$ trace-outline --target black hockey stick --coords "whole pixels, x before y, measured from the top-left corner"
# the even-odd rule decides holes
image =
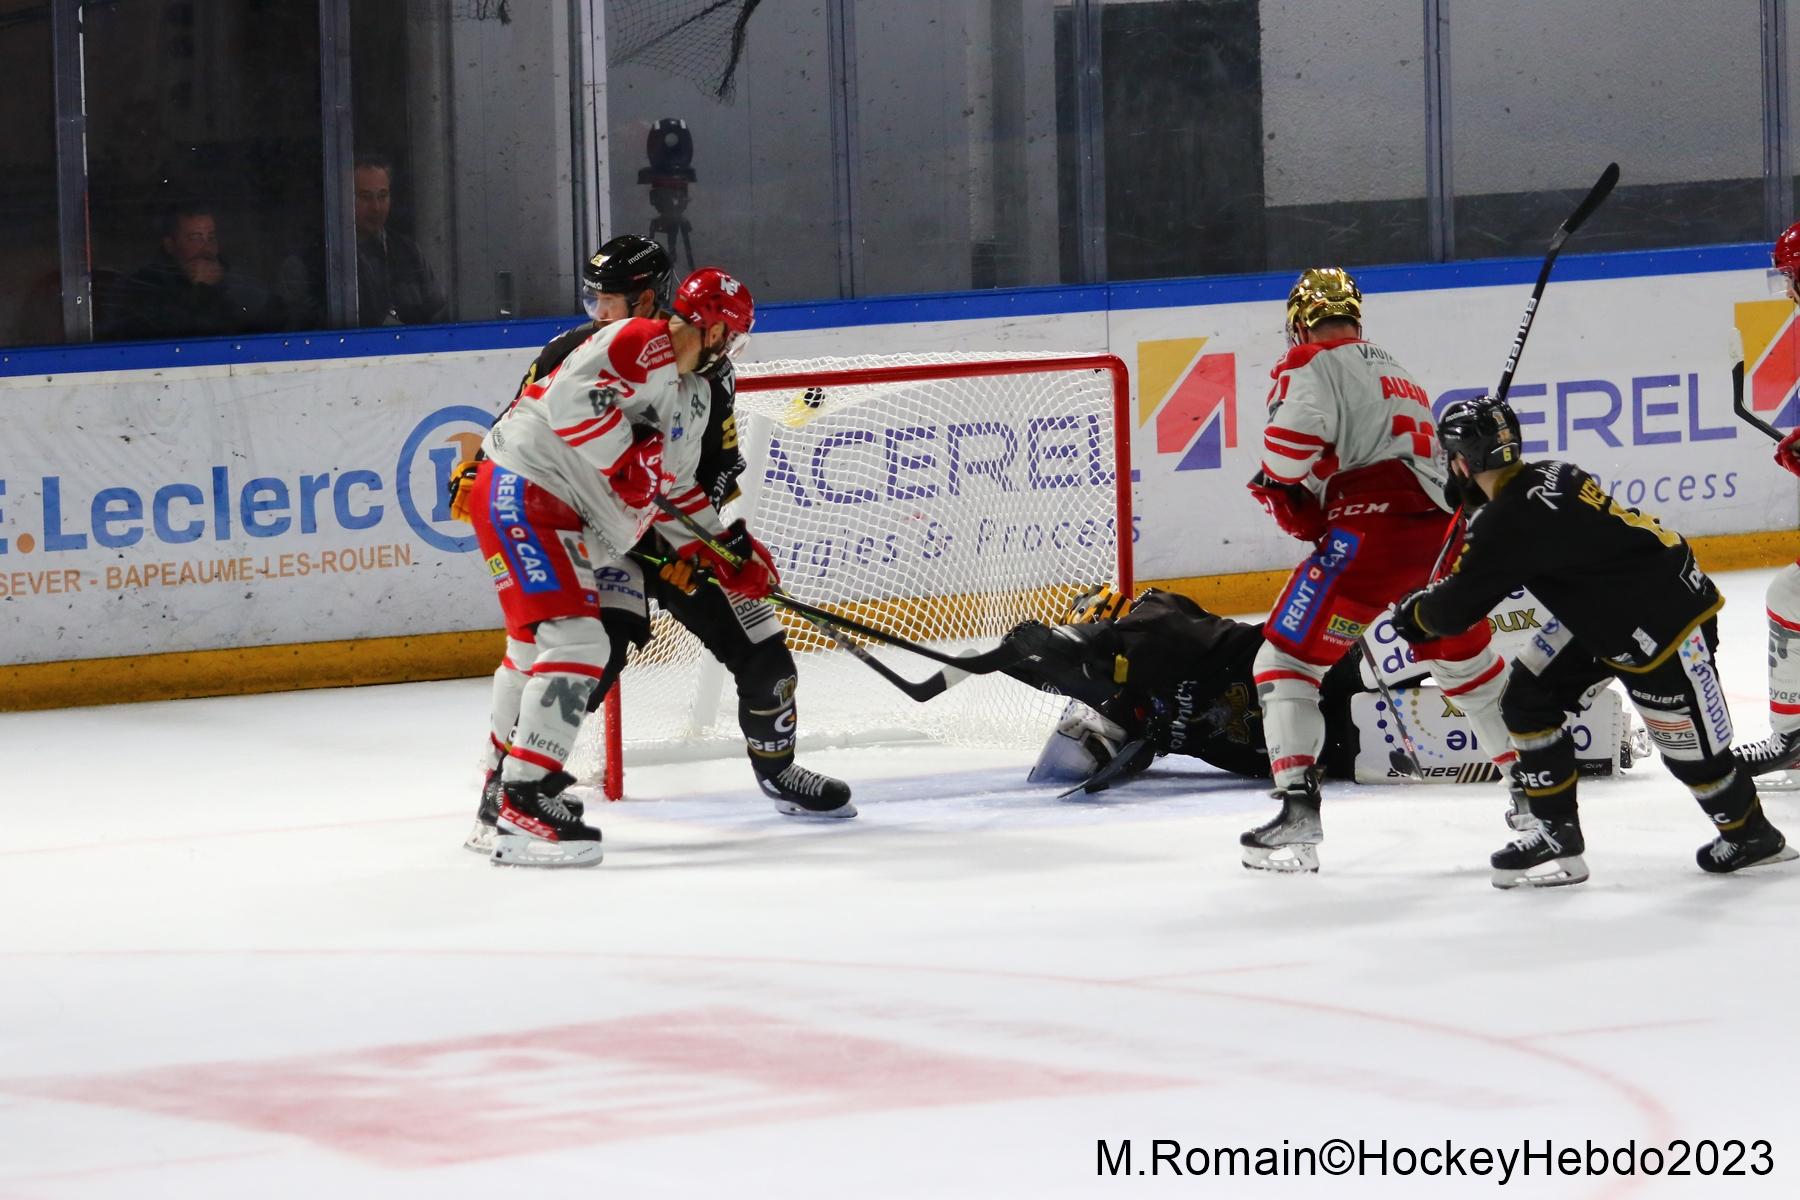
[[[808,616],[808,620],[836,645],[861,661],[915,701],[924,702],[934,698],[965,677],[966,673],[945,669],[922,681],[914,682],[902,676],[877,659],[859,644],[846,637],[834,626],[824,621]],[[667,564],[670,560],[634,550],[631,556],[645,566],[659,568]],[[706,575],[709,581],[718,584],[716,577]],[[781,598],[772,594],[771,599],[781,604]]]
[[[1736,360],[1732,368],[1733,408],[1739,418],[1776,442],[1784,440],[1784,433],[1755,414],[1746,402],[1745,393],[1745,376],[1746,370],[1740,339],[1736,347]]]
[[[1608,196],[1618,181],[1619,169],[1616,162],[1608,165],[1590,191],[1558,228],[1551,241],[1517,332],[1510,347],[1494,397],[1504,403],[1507,396],[1526,340],[1534,320],[1536,311],[1546,287],[1556,258],[1562,247]]]
[[[939,673],[946,681],[933,695],[960,680],[960,676],[994,673],[1016,665],[1022,656],[1015,647],[1004,644],[991,650],[963,656],[949,654],[837,613],[808,604],[779,588],[771,591],[769,599],[816,624],[827,623],[842,631],[854,632],[875,641],[894,646],[940,663],[953,670]],[[661,494],[652,498],[655,505],[726,563],[737,567],[742,559],[720,543],[705,528]],[[934,680],[928,679],[918,686],[931,686]]]

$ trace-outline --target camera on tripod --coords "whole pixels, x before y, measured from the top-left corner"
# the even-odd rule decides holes
[[[692,164],[694,147],[692,136],[685,122],[678,118],[661,118],[653,125],[647,136],[646,151],[649,165],[638,171],[638,184],[649,187],[650,202],[657,215],[650,224],[650,238],[666,243],[672,263],[679,265],[678,247],[685,250],[689,271],[695,268],[691,239],[691,225],[684,216],[689,200],[688,185],[697,181],[697,173]]]

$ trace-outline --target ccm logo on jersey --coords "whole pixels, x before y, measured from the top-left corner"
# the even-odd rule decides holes
[[[1384,513],[1388,511],[1390,505],[1386,502],[1358,502],[1334,506],[1328,511],[1328,518],[1333,520],[1343,517]]]

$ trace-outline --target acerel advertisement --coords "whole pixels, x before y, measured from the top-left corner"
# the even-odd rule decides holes
[[[493,628],[499,617],[468,527],[449,518],[445,482],[513,391],[529,348],[368,359],[0,378],[0,614],[0,662],[16,663]],[[1761,271],[1735,270],[1671,276],[1553,282],[1539,311],[1510,396],[1521,418],[1528,456],[1570,459],[1596,474],[1624,505],[1642,507],[1687,536],[1794,529],[1800,514],[1796,482],[1771,462],[1769,441],[1734,418],[1729,373],[1734,334],[1745,348],[1748,402],[1777,427],[1800,425],[1800,332],[1791,303],[1770,296]],[[750,349],[755,360],[931,351],[1113,352],[1131,371],[1133,551],[1138,582],[1288,568],[1306,549],[1276,529],[1243,488],[1259,465],[1270,369],[1284,351],[1281,301],[759,334]],[[815,446],[791,434],[779,453],[753,449],[748,490],[791,498],[794,509],[836,515],[879,491],[917,518],[888,545],[816,532],[784,542],[789,571],[833,573],[918,535],[918,558],[1036,559],[1064,540],[1105,543],[1118,535],[1100,503],[1092,523],[1033,525],[1032,497],[1104,491],[1113,478],[1086,416],[1034,408],[959,413],[954,423],[824,433]],[[1365,336],[1393,353],[1441,406],[1492,388],[1530,289],[1525,285],[1366,294]],[[957,503],[978,504],[969,532],[947,542]]]

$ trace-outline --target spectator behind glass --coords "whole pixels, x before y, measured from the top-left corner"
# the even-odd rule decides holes
[[[444,319],[448,302],[416,242],[387,228],[391,199],[392,168],[385,158],[375,155],[359,155],[354,163],[355,219],[358,241],[359,310],[361,325],[430,323]]]
[[[392,168],[386,159],[374,154],[357,155],[354,168],[354,217],[357,237],[359,310],[357,323],[363,326],[433,323],[447,319],[448,300],[415,241],[387,227],[391,206]],[[282,267],[282,291],[306,326],[323,326],[323,251],[289,258]]]
[[[172,205],[163,218],[161,248],[157,258],[119,283],[105,312],[97,304],[98,336],[109,338],[172,338],[190,336],[224,336],[284,329],[286,312],[281,300],[256,279],[231,271],[220,251],[216,217],[211,207],[200,202]]]

